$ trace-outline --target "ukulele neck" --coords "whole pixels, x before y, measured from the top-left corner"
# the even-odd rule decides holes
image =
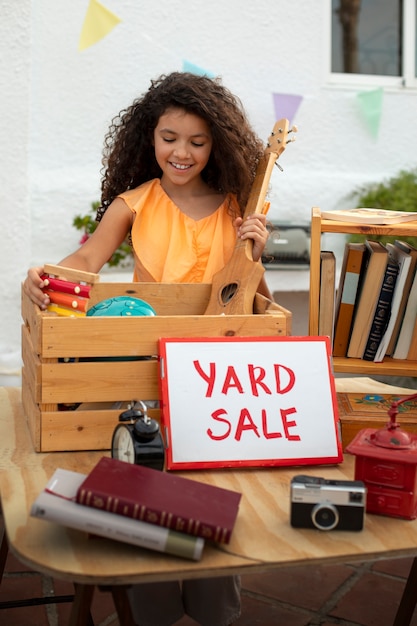
[[[249,197],[244,214],[243,219],[246,219],[249,215],[260,214],[264,213],[265,200],[273,168],[276,161],[276,155],[272,153],[262,155],[258,164],[257,169]],[[253,260],[252,252],[253,246],[253,240],[249,239],[243,240],[237,239],[234,250],[236,254],[246,256],[248,259]]]
[[[276,161],[276,155],[272,153],[262,155],[262,156],[258,164],[257,169],[246,208],[244,214],[244,219],[250,215],[263,213],[266,195],[267,193],[272,171]]]

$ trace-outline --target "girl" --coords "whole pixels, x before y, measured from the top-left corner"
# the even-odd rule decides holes
[[[262,144],[250,127],[239,102],[219,81],[187,73],[174,73],[153,81],[148,91],[114,119],[105,140],[101,205],[96,216],[100,222],[95,232],[78,250],[61,261],[60,265],[97,273],[130,232],[135,260],[134,281],[179,282],[211,282],[213,276],[231,257],[236,237],[253,240],[253,259],[259,261],[268,236],[264,215],[252,215],[243,223],[242,217],[262,150]],[[25,283],[26,289],[33,301],[45,310],[49,300],[43,292],[42,267],[30,269]],[[264,278],[257,291],[271,298]]]
[[[101,204],[97,216],[99,224],[92,236],[76,251],[62,260],[60,265],[91,272],[98,272],[125,238],[130,235],[135,259],[134,280],[150,282],[211,282],[214,274],[225,266],[234,249],[236,237],[253,240],[253,259],[259,261],[268,236],[265,215],[252,215],[243,221],[242,217],[263,147],[248,122],[239,101],[217,80],[188,73],[173,73],[153,81],[148,91],[113,120],[105,140]],[[169,626],[186,613],[204,626],[229,626],[240,614],[240,582],[238,576],[208,579],[138,585],[133,586],[129,592],[134,619],[139,626]],[[42,266],[28,270],[25,288],[34,302],[45,310],[49,298],[42,292]],[[257,290],[272,300],[264,278]]]

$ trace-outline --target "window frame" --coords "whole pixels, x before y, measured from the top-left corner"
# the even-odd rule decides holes
[[[416,62],[417,31],[416,18],[416,8],[417,0],[403,0],[403,35],[402,76],[396,76],[340,73],[331,72],[331,56],[332,52],[331,48],[332,26],[332,0],[327,0],[322,4],[325,8],[325,35],[323,43],[326,47],[324,58],[326,59],[325,76],[325,82],[330,85],[350,86],[387,87],[402,89],[417,89]]]

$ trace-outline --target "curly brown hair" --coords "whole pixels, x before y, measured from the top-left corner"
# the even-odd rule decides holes
[[[209,186],[219,192],[236,194],[242,215],[246,205],[259,160],[263,152],[263,144],[250,126],[240,100],[221,84],[221,80],[187,73],[175,72],[152,81],[148,91],[116,116],[112,121],[104,142],[101,206],[96,214],[99,221],[106,209],[116,196],[145,182],[162,175],[154,155],[153,134],[160,117],[171,107],[181,108],[204,119],[209,126],[212,136],[212,148],[209,161],[202,173],[202,177]]]

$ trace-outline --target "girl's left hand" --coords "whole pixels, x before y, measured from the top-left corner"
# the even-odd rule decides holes
[[[253,249],[252,254],[254,262],[260,259],[268,238],[269,233],[266,227],[266,215],[257,213],[249,216],[243,220],[243,218],[239,217],[235,219],[234,224],[237,231],[237,237],[243,240],[249,239],[253,239]]]

